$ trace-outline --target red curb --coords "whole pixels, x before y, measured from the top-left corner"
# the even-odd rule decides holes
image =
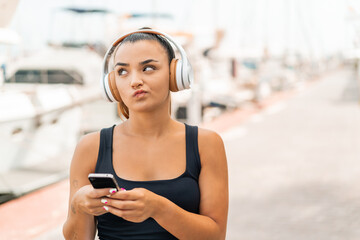
[[[248,120],[251,116],[264,110],[270,106],[287,99],[297,94],[297,90],[290,90],[279,92],[274,93],[260,102],[258,103],[253,103],[253,105],[248,106],[229,112],[225,113],[211,121],[206,123],[200,124],[201,127],[207,128],[213,130],[217,132],[223,132],[243,123]],[[314,83],[312,82],[305,84],[305,89]]]
[[[68,180],[64,180],[31,193],[19,198],[0,205],[0,239],[23,240],[31,239],[42,234],[43,233],[58,226],[60,222],[65,222],[67,214],[68,197],[69,187]]]

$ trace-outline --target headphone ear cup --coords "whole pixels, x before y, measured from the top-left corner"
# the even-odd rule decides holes
[[[112,95],[114,99],[118,102],[122,102],[122,100],[120,96],[120,94],[118,90],[116,84],[115,73],[116,72],[112,71],[108,74],[107,78],[109,79],[107,79],[109,83],[109,87]]]
[[[177,69],[178,59],[174,58],[173,58],[170,64],[170,74],[169,85],[170,91],[175,92],[179,91],[177,83]]]
[[[102,78],[100,82],[101,88],[104,91],[101,91],[102,95],[104,99],[110,102],[115,102],[116,100],[113,95],[110,89],[109,80],[109,73]]]
[[[182,78],[183,76],[182,82],[184,89],[188,89],[190,88],[192,83],[193,83],[193,77],[194,79],[192,67],[187,60],[186,63],[183,63],[182,70]]]
[[[185,89],[183,85],[183,81],[184,81],[183,77],[182,73],[183,75],[182,68],[183,62],[182,60],[178,60],[176,66],[176,82],[178,91],[184,90]]]

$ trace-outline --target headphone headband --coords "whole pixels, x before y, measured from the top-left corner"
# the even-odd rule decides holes
[[[126,37],[135,33],[149,33],[159,35],[164,37],[172,43],[173,43],[175,47],[179,50],[183,64],[184,65],[189,63],[187,60],[187,55],[184,49],[171,38],[168,34],[155,30],[147,29],[143,29],[145,30],[136,30],[125,34],[116,39],[111,45],[111,46],[106,53],[104,57],[103,66],[103,73],[102,77],[103,77],[109,72],[108,67],[109,60],[112,54],[123,39],[127,38]]]
[[[109,74],[109,68],[108,70],[111,55],[113,54],[117,46],[128,36],[137,33],[148,33],[162,36],[164,38],[170,42],[179,50],[181,57],[181,61],[175,61],[174,78],[176,82],[176,91],[190,88],[190,86],[193,80],[193,74],[191,65],[188,60],[187,55],[184,49],[180,45],[176,43],[172,37],[163,32],[155,30],[149,29],[141,29],[139,30],[133,31],[125,34],[116,39],[111,45],[111,46],[107,51],[104,57],[103,66],[103,70],[101,80],[101,85],[103,89],[104,97],[111,102],[114,102],[115,98],[111,93],[109,84],[107,80],[108,79],[107,75]]]

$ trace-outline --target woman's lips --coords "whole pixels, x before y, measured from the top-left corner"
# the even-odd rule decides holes
[[[142,96],[146,95],[147,92],[143,90],[139,90],[137,91],[132,95],[135,97],[144,97]]]

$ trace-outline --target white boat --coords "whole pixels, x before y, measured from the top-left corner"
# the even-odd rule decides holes
[[[38,165],[45,161],[50,161],[73,149],[80,135],[85,129],[82,123],[86,121],[84,114],[85,106],[92,102],[101,99],[98,83],[101,67],[102,58],[92,51],[84,49],[61,49],[48,49],[30,57],[22,59],[10,65],[8,69],[6,82],[0,90],[0,140],[1,172],[16,168]],[[64,164],[71,160],[63,158]]]

